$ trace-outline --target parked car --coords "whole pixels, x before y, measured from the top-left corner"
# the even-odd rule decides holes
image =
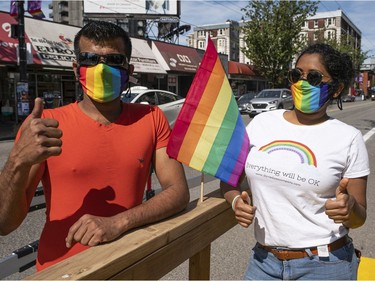
[[[255,98],[250,101],[248,108],[249,116],[252,117],[260,113],[272,110],[285,108],[286,109],[293,109],[294,106],[291,91],[285,88],[278,89],[265,89],[260,92]]]
[[[373,101],[375,100],[375,87],[373,87],[369,89],[369,96],[372,102]]]
[[[354,102],[355,100],[355,96],[351,95],[348,94],[348,95],[343,96],[342,99],[343,102]]]
[[[241,113],[249,113],[247,107],[248,109],[249,102],[256,96],[256,92],[249,92],[239,97],[238,101],[237,99],[238,108]]]
[[[168,121],[171,128],[173,127],[177,117],[180,111],[185,100],[186,99],[174,93],[168,91],[155,89],[149,89],[145,87],[136,86],[131,88],[129,92],[125,91],[123,92],[121,97],[122,101],[129,103],[140,103],[144,104],[155,105],[159,107],[164,113]]]

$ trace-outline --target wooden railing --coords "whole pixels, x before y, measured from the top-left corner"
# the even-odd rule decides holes
[[[210,246],[212,242],[237,224],[233,212],[230,207],[222,197],[218,190],[209,194],[202,202],[194,201],[190,203],[186,210],[178,215],[163,221],[131,231],[116,241],[90,248],[72,257],[27,277],[28,280],[70,280],[93,279],[99,280],[110,279],[159,279],[189,258],[189,280],[208,280],[210,276]]]

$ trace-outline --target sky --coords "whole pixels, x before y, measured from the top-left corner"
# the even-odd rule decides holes
[[[240,21],[242,17],[245,17],[245,13],[240,9],[246,6],[250,2],[246,0],[237,1],[233,0],[220,0],[216,1],[200,0],[181,0],[181,10],[180,25],[186,24],[191,25],[191,32],[195,26],[224,23],[227,19],[232,20]],[[341,9],[357,27],[362,33],[362,51],[368,51],[368,55],[373,57],[365,62],[375,63],[375,0],[369,1],[353,0],[351,1],[347,0],[345,1],[320,1],[318,12],[326,12]],[[10,0],[0,0],[0,10],[9,12]],[[47,18],[51,11],[48,8],[48,4],[52,1],[43,1],[41,6]],[[179,40],[180,44],[186,44],[186,35],[190,33],[181,34]]]
[[[220,1],[194,0],[182,0],[181,15],[181,19],[180,24],[189,24],[193,27],[202,24],[212,24],[223,23],[228,19],[240,21],[245,14],[241,10],[241,8],[246,6],[249,2],[248,0],[244,1],[218,0]],[[374,57],[365,61],[375,63],[375,0],[369,1],[363,1],[359,0],[351,1],[345,0],[347,1],[320,1],[318,8],[318,12],[323,12],[334,11],[341,9],[347,16],[357,27],[362,33],[362,51],[369,51],[368,55]],[[183,40],[180,36],[180,41]]]

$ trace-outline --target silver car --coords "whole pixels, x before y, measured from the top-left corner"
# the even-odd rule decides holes
[[[237,99],[238,108],[241,113],[250,113],[246,110],[248,110],[248,106],[250,102],[256,95],[256,93],[254,92],[249,92],[239,97],[238,101]]]
[[[251,118],[258,114],[264,112],[272,110],[285,108],[286,109],[293,109],[294,106],[291,91],[285,88],[280,89],[264,89],[253,99],[250,102],[247,109]]]
[[[164,113],[168,121],[171,128],[174,126],[177,117],[180,111],[185,100],[186,99],[173,93],[168,91],[155,89],[150,89],[143,87],[136,86],[131,88],[130,92],[123,92],[121,97],[122,101],[129,103],[140,103],[152,105],[157,105]]]

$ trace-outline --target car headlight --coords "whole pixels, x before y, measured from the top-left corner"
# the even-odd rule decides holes
[[[270,101],[269,104],[277,104],[279,102],[276,100],[272,101]]]

